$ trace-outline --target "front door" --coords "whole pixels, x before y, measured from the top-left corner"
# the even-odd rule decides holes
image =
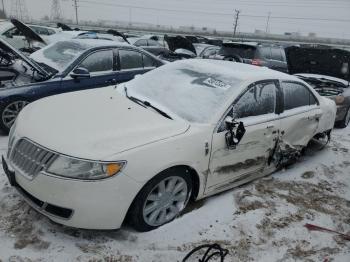
[[[225,137],[227,130],[225,127],[225,116],[217,131],[213,135],[212,144],[212,148],[209,166],[210,172],[208,176],[207,187],[207,192],[216,191],[230,187],[230,185],[245,179],[252,173],[259,172],[264,169],[272,152],[278,136],[279,121],[276,113],[276,97],[277,89],[276,80],[253,83],[247,90],[238,100],[228,112],[226,116],[233,116],[236,120],[244,123],[246,131],[242,139],[235,149],[229,149],[226,144]]]
[[[117,77],[116,72],[114,69],[114,55],[112,50],[100,50],[91,54],[84,59],[77,67],[82,67],[87,69],[90,73],[90,77],[82,78],[72,78],[69,74],[65,77],[62,83],[61,92],[68,92],[101,87],[112,85],[117,83]]]

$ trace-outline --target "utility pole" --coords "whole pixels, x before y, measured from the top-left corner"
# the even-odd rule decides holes
[[[5,13],[5,11],[4,0],[2,0],[2,8],[4,15]]]
[[[266,26],[266,33],[270,32],[269,31],[269,25],[271,14],[271,12],[268,12],[268,14]]]
[[[239,15],[241,11],[236,9],[235,9],[234,24],[234,30],[233,37],[237,36],[236,35],[238,24],[239,19]]]
[[[62,18],[62,12],[60,4],[60,0],[52,0],[51,13],[51,20],[54,21],[60,21]]]
[[[75,9],[76,19],[76,24],[78,25],[79,24],[78,15],[78,0],[73,0],[74,4],[73,5]]]

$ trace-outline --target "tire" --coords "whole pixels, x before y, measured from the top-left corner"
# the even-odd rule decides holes
[[[15,121],[19,113],[29,102],[22,99],[12,99],[5,104],[0,107],[0,127],[7,135],[9,132],[11,127]]]
[[[137,231],[144,232],[152,230],[172,221],[184,210],[191,196],[192,188],[192,182],[190,174],[186,168],[177,167],[175,168],[171,168],[164,171],[149,181],[137,195],[130,208],[128,216],[128,220],[130,223]]]
[[[345,113],[344,119],[338,122],[337,125],[340,128],[345,128],[349,125],[350,119],[350,107],[349,107],[346,114]]]
[[[223,60],[228,61],[243,63],[243,60],[240,56],[236,55],[231,55],[233,56],[228,56],[223,59]]]

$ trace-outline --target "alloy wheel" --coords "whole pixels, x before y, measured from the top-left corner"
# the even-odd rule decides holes
[[[151,226],[159,226],[165,224],[173,219],[183,210],[187,203],[188,199],[188,187],[186,182],[183,178],[175,176],[171,176],[166,178],[156,185],[151,191],[147,197],[143,209],[143,217],[146,223]]]
[[[11,127],[15,121],[19,113],[28,103],[29,102],[23,101],[15,101],[6,106],[2,114],[2,119],[3,123],[6,127],[11,128]]]

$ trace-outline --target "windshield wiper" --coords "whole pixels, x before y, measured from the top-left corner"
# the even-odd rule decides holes
[[[150,103],[150,102],[139,99],[135,97],[131,96],[128,95],[127,87],[125,86],[124,85],[124,89],[126,97],[132,101],[146,108],[150,107],[163,116],[169,119],[172,119],[168,114],[154,106]]]

